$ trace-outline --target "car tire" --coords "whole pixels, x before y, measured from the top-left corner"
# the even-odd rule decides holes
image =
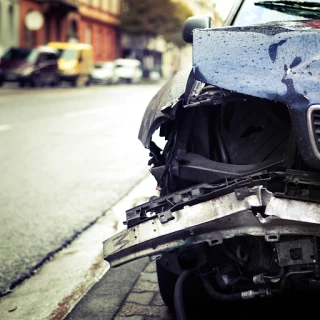
[[[42,85],[41,77],[40,74],[33,74],[31,80],[31,86],[35,88],[41,87]]]
[[[70,83],[71,86],[73,87],[77,87],[78,85],[78,76],[77,76],[73,79],[72,80]]]
[[[85,82],[85,86],[90,86],[92,82],[92,79],[90,75],[86,83]]]
[[[215,305],[220,303],[209,296],[204,288],[201,279],[192,275],[187,278],[184,287],[184,306],[188,313],[192,313],[193,312],[205,304]],[[173,315],[175,313],[174,298],[174,294],[175,286],[179,276],[163,267],[161,259],[156,261],[156,265],[158,281],[159,290],[163,301]]]
[[[54,87],[55,87],[59,85],[60,83],[60,76],[57,74],[56,73],[54,80],[49,84]]]
[[[0,87],[4,86],[3,85],[3,81],[0,81]]]
[[[21,88],[25,87],[25,82],[24,81],[20,81],[18,85],[19,85],[20,89]]]
[[[174,312],[174,288],[179,276],[169,271],[163,267],[161,262],[158,259],[156,262],[156,266],[158,282],[159,289],[162,299],[168,308],[173,314]]]

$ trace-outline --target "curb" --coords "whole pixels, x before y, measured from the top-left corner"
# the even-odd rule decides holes
[[[148,201],[150,197],[156,194],[155,187],[156,184],[154,179],[150,174],[135,186],[128,194],[109,210],[92,226],[85,231],[68,246],[57,253],[49,262],[44,265],[36,272],[34,276],[26,280],[14,289],[13,292],[5,296],[0,299],[0,319],[17,320],[25,319],[36,320],[40,319],[53,320],[57,320],[64,319],[95,283],[97,283],[109,269],[109,264],[103,260],[102,242],[117,232],[125,228],[122,223],[125,219],[125,210],[144,202]]]
[[[85,297],[80,301],[66,318],[66,320],[152,320],[158,319],[165,320],[174,320],[174,316],[168,310],[161,298],[158,286],[155,262],[149,262],[148,258],[142,258],[116,268],[111,268],[105,276],[98,283],[93,286]]]

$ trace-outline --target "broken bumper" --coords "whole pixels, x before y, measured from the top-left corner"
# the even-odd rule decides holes
[[[103,243],[104,257],[110,264],[112,268],[145,256],[157,259],[162,252],[177,248],[206,242],[210,246],[220,244],[226,239],[238,236],[263,236],[267,242],[277,242],[281,235],[320,235],[320,204],[315,203],[277,198],[262,186],[257,186],[248,190],[247,196],[240,195],[235,192],[189,207],[184,208],[172,213],[174,219],[164,223],[157,217],[128,228],[108,239]],[[259,208],[264,208],[263,213],[259,213]],[[255,208],[255,215],[251,209]]]

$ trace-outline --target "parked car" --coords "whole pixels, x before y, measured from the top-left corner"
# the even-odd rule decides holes
[[[88,85],[91,83],[91,76],[94,65],[93,54],[93,49],[92,45],[83,43],[52,42],[49,42],[48,45],[49,46],[59,50],[60,54],[58,65],[60,72],[60,76],[62,81],[66,81],[71,85],[75,87],[79,84],[83,84]]]
[[[115,63],[115,73],[121,82],[133,83],[137,83],[141,82],[142,76],[142,66],[140,61],[135,59],[116,59],[114,63]]]
[[[115,71],[115,66],[114,62],[108,61],[106,62],[99,62],[94,65],[94,68],[91,75],[92,82],[96,83],[113,84],[117,83],[119,80],[119,78]]]
[[[296,318],[317,304],[320,288],[320,58],[319,52],[320,34],[320,1],[270,1],[242,0],[237,2],[225,27],[211,28],[208,18],[194,17],[188,20],[184,27],[184,39],[193,46],[192,67],[182,69],[160,89],[148,105],[141,123],[139,137],[144,147],[150,150],[149,166],[159,192],[159,197],[152,197],[150,201],[126,210],[125,221],[127,228],[104,242],[105,259],[114,267],[145,256],[156,262],[159,287],[163,299],[179,320],[188,318],[190,307],[209,299],[209,314],[205,318],[201,308],[196,316],[188,319],[231,318]],[[158,133],[166,141],[164,149],[156,144]],[[310,293],[314,295],[307,307],[305,298]],[[245,307],[245,312],[239,313],[240,305]],[[280,302],[275,308],[270,304],[275,301]],[[255,299],[251,305],[248,299]]]
[[[0,64],[0,86],[5,82],[18,82],[21,87],[28,83],[35,88],[45,84],[58,85],[60,80],[58,65],[59,52],[55,49],[45,46],[42,46],[32,49],[17,47],[13,47],[8,50],[1,59]]]

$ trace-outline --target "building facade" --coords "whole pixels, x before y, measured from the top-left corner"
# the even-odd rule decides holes
[[[19,45],[19,28],[18,30],[19,24],[19,0],[0,0],[0,58],[3,54],[5,50],[6,51],[9,47]]]
[[[94,48],[96,61],[103,61],[112,60],[121,57],[121,53],[120,42],[121,38],[120,25],[120,18],[122,7],[122,0],[79,0],[79,13],[80,17],[79,28],[79,41],[92,44]]]
[[[19,44],[24,47],[32,47],[45,44],[51,41],[72,42],[80,42],[92,44],[94,49],[95,57],[95,61],[101,61],[112,60],[120,56],[120,33],[119,28],[120,24],[121,0],[20,0],[20,16],[19,21],[20,29]],[[39,12],[43,18],[43,23],[39,29],[31,31],[26,22],[28,14],[33,11]]]

